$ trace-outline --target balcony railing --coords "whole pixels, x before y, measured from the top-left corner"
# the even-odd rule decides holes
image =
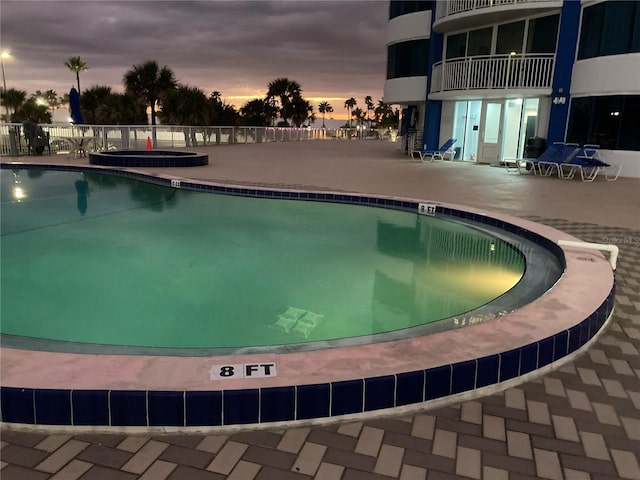
[[[550,89],[552,84],[555,54],[523,54],[521,55],[500,55],[467,57],[442,61],[435,64],[432,71],[431,88],[431,93],[467,90]]]
[[[451,15],[466,12],[494,7],[498,7],[508,5],[523,4],[539,2],[548,2],[551,0],[449,0],[442,3],[442,8],[439,8],[438,15],[438,19]]]

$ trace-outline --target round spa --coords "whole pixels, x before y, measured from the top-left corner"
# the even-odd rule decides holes
[[[153,177],[141,174],[68,167],[64,169],[0,169],[2,185],[2,419],[8,423],[81,426],[199,427],[316,419],[410,405],[476,391],[510,381],[546,367],[581,348],[598,332],[612,311],[613,281],[580,305],[572,320],[551,296],[569,279],[567,257],[553,241],[532,230],[497,218],[426,202],[357,195],[253,189]],[[604,270],[608,265],[602,258],[586,266]],[[551,299],[554,312],[539,305]]]
[[[170,150],[113,150],[115,151],[93,152],[89,152],[89,160],[91,164],[96,165],[120,167],[188,167],[208,165],[208,154]]]

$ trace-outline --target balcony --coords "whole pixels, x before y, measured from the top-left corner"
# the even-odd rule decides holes
[[[550,10],[560,10],[562,6],[562,0],[449,0],[445,2],[438,2],[435,14],[435,19],[433,27],[434,31],[442,33],[474,28],[493,23],[502,23]]]
[[[521,54],[519,55],[500,55],[465,57],[442,61],[435,64],[432,73],[430,99],[443,99],[473,92],[483,96],[540,95],[549,95],[551,92],[555,59],[555,54]]]

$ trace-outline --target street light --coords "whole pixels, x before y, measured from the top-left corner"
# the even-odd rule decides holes
[[[4,96],[3,103],[5,107],[5,122],[9,124],[9,112],[8,107],[6,103],[6,95],[7,91],[5,73],[4,64],[4,60],[10,58],[11,54],[7,51],[2,51],[0,55],[1,66],[2,72],[3,88]]]

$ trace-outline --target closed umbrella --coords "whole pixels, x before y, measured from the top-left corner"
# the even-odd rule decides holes
[[[78,90],[75,89],[75,87],[72,87],[69,93],[70,115],[74,124],[84,124],[84,119],[80,107],[80,98]]]

